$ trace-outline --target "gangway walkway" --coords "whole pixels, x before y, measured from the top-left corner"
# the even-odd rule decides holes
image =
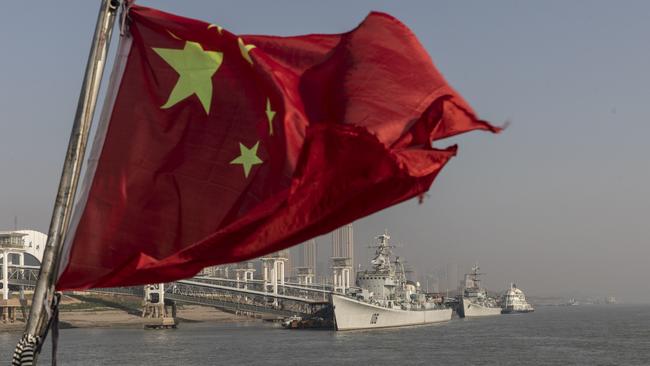
[[[188,280],[180,280],[165,285],[165,298],[182,303],[211,306],[227,311],[238,313],[272,314],[284,317],[294,315],[306,316],[315,314],[322,310],[330,307],[329,292],[318,290],[319,298],[311,298],[240,288],[212,283],[206,278],[195,278]],[[144,292],[142,286],[106,288],[91,290],[95,292],[130,295],[144,297]],[[211,278],[210,281],[229,283],[237,281],[227,279]]]
[[[8,282],[10,286],[14,286],[35,287],[40,269],[40,266],[18,265],[10,264],[7,269],[8,277]],[[1,263],[0,265],[0,280],[4,280],[3,275],[4,272]]]
[[[296,298],[300,298],[320,302],[324,302],[328,301],[332,291],[328,289],[317,288],[293,283],[285,283],[284,285],[280,284],[277,285],[277,295],[282,295]],[[273,287],[271,282],[265,282],[261,280],[250,280],[246,281],[215,277],[205,276],[198,276],[191,279],[193,281],[224,286],[230,288],[234,288],[257,291],[267,294],[275,294],[271,291]]]

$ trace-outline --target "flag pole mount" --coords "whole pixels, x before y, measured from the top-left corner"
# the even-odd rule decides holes
[[[100,86],[117,11],[123,0],[101,0],[98,17],[74,120],[52,215],[37,285],[33,296],[31,308],[24,335],[17,345],[12,365],[35,365],[51,319],[51,305],[56,299],[55,293],[56,273],[62,249],[64,236],[69,220],[77,188]]]

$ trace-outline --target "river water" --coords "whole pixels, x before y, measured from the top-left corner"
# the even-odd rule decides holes
[[[454,319],[447,323],[428,326],[385,330],[340,332],[317,330],[285,330],[274,324],[262,322],[222,323],[182,323],[177,330],[105,329],[65,329],[61,331],[59,357],[59,365],[340,365],[606,365],[650,365],[650,306],[626,305],[594,306],[539,307],[535,313],[508,315],[479,319]],[[0,333],[0,365],[8,364],[20,332]],[[49,365],[49,342],[38,364]]]

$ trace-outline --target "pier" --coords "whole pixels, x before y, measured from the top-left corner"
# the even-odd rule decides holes
[[[0,231],[0,284],[2,287],[2,294],[0,297],[0,322],[16,322],[18,312],[22,314],[24,320],[26,318],[28,303],[25,297],[24,289],[35,286],[40,267],[38,266],[25,265],[25,256],[28,255],[40,262],[44,248],[44,234],[33,231],[25,230],[21,231]],[[17,296],[12,296],[12,289],[19,291]]]

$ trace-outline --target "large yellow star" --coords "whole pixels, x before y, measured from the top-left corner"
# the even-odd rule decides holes
[[[171,66],[179,75],[179,79],[171,92],[167,101],[161,108],[166,109],[171,107],[181,101],[194,94],[197,96],[207,114],[209,114],[213,91],[212,78],[221,65],[223,60],[223,53],[214,51],[205,51],[199,43],[186,41],[183,49],[152,48],[153,50]]]
[[[257,152],[259,145],[259,141],[257,141],[255,145],[251,148],[247,148],[246,146],[239,142],[240,155],[229,163],[232,164],[241,164],[244,170],[244,174],[246,178],[247,178],[253,165],[260,164],[264,162],[257,156]]]

